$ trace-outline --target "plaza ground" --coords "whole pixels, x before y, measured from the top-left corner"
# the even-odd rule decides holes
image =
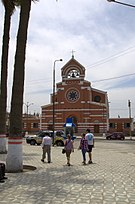
[[[8,173],[5,175],[9,178],[4,183],[0,183],[0,204],[19,204],[23,203],[28,204],[76,204],[135,204],[135,140],[126,139],[125,141],[108,141],[102,138],[103,139],[96,139],[95,143],[95,147],[93,150],[93,163],[85,166],[82,165],[82,158],[81,151],[77,150],[79,143],[79,139],[76,139],[74,144],[75,148],[75,152],[71,156],[71,165],[70,167],[66,165],[66,157],[61,153],[62,147],[52,147],[52,163],[48,164],[47,162],[43,163],[41,161],[41,157],[42,151],[41,146],[31,146],[27,144],[24,138],[23,145],[23,161],[24,165],[29,165],[37,168],[36,170],[24,169],[24,172],[20,173]],[[6,154],[0,154],[0,160],[5,162]],[[88,154],[87,159],[88,161]]]

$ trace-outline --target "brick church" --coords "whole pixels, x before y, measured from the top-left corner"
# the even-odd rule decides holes
[[[107,92],[93,88],[90,81],[85,80],[85,71],[86,71],[85,67],[81,65],[78,61],[74,59],[74,55],[61,69],[61,77],[62,79],[60,83],[56,83],[56,91],[54,95],[54,103],[53,100],[53,94],[51,94],[51,99],[50,104],[44,105],[41,108],[42,112],[41,121],[41,130],[53,130],[53,114],[54,114],[55,126],[55,130],[63,130],[65,122],[67,118],[72,118],[73,122],[75,125],[75,131],[77,135],[83,132],[88,128],[90,128],[92,132],[97,133],[102,133],[107,132],[108,128],[109,120],[109,110]],[[53,112],[53,104],[55,108],[55,114]]]

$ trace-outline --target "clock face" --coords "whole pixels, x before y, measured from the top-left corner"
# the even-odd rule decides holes
[[[79,92],[77,91],[78,90],[72,89],[68,91],[66,95],[68,101],[71,102],[76,102],[79,98]]]

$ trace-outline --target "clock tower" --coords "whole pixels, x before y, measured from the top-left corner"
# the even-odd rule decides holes
[[[63,126],[67,118],[72,117],[73,123],[77,126],[75,131],[79,134],[83,132],[88,128],[90,128],[92,132],[101,133],[107,131],[108,110],[108,106],[107,93],[105,92],[91,87],[91,83],[85,79],[85,67],[81,65],[78,61],[74,59],[74,55],[61,69],[61,73],[62,81],[56,84],[56,92],[54,97],[55,105],[55,130],[59,130],[63,129]],[[52,110],[53,96],[51,93],[51,103],[47,105],[42,106],[42,115],[41,126],[43,130],[52,129]]]

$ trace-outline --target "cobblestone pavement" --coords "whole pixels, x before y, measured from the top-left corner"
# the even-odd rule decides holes
[[[26,170],[22,173],[7,173],[8,178],[4,183],[0,183],[0,204],[38,204],[109,204],[135,204],[135,141],[126,140],[124,141],[108,141],[101,139],[103,140],[96,140],[95,148],[93,150],[93,163],[85,166],[82,165],[82,158],[81,151],[77,150],[79,140],[75,140],[75,152],[71,156],[71,165],[70,167],[66,165],[66,160],[65,155],[62,155],[61,151],[62,147],[52,147],[52,163],[41,163],[41,154],[42,153],[41,146],[31,146],[23,142],[23,161],[24,165],[29,165],[37,167],[34,171]],[[5,161],[7,155],[0,155],[0,160]]]

